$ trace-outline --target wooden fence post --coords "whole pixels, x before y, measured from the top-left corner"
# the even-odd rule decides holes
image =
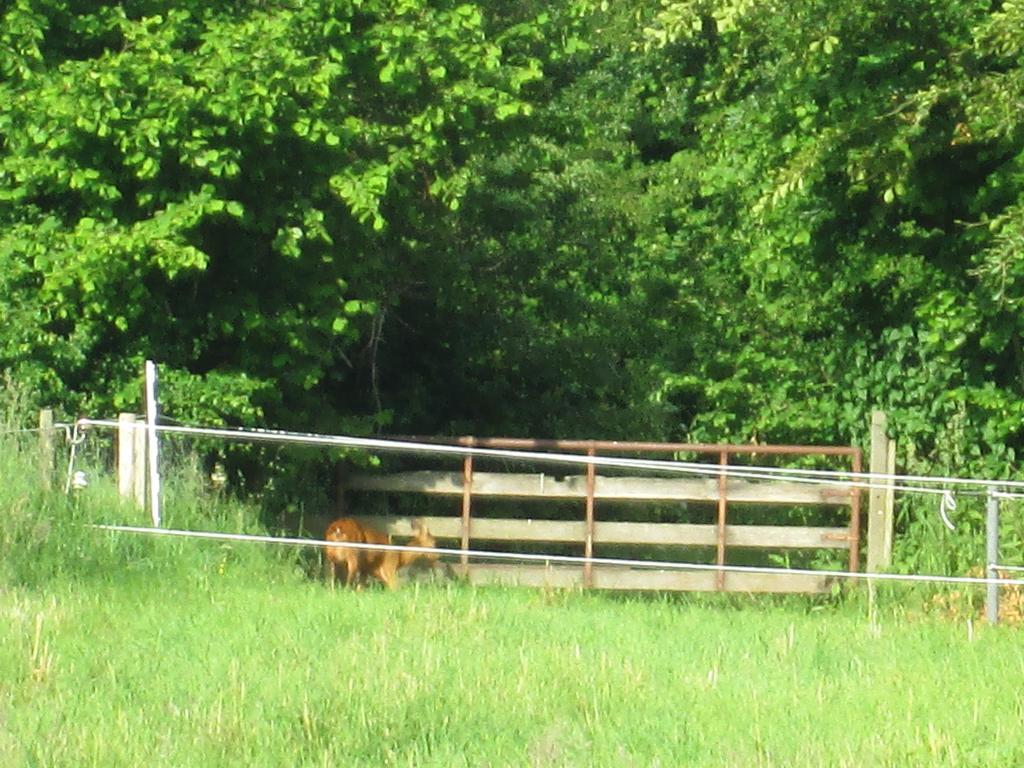
[[[54,443],[53,439],[54,421],[52,409],[41,409],[39,415],[39,462],[41,487],[45,491],[50,491],[53,486],[54,458]]]
[[[132,463],[134,468],[132,493],[135,503],[140,509],[144,509],[146,504],[146,484],[147,474],[145,470],[146,465],[147,433],[145,429],[137,428],[132,431],[131,443],[133,456]]]
[[[892,481],[872,477],[876,475],[892,474],[890,467],[894,465],[895,451],[887,435],[887,417],[884,411],[872,411],[871,434],[870,470],[872,487],[869,491],[868,533],[867,538],[867,569],[869,573],[878,572],[891,566],[892,534],[893,524]]]
[[[129,413],[120,413],[118,419],[117,443],[118,447],[117,460],[117,471],[119,495],[123,498],[138,500],[136,493],[137,482],[136,473],[142,471],[142,466],[135,463],[136,415]]]

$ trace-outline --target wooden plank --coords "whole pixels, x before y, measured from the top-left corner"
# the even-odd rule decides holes
[[[851,545],[848,528],[838,527],[765,526],[745,525],[730,525],[727,530],[727,543],[730,547],[749,548],[812,549],[826,548],[835,549],[848,549]]]
[[[595,572],[594,587],[599,588],[617,590],[711,591],[718,591],[718,583],[715,572],[662,571],[641,569],[601,570]],[[777,573],[739,573],[731,572],[720,591],[755,593],[828,593],[830,586],[827,577],[814,575]]]
[[[850,546],[847,529],[836,527],[818,527],[731,525],[726,530],[726,544],[731,547],[747,548],[846,549]],[[603,543],[672,545],[687,546],[716,546],[718,525],[616,522],[598,522],[596,526],[596,540]]]
[[[583,568],[532,566],[498,565],[478,565],[470,564],[468,571],[470,584],[477,585],[530,586],[535,587],[573,588],[583,586]]]
[[[677,546],[716,546],[718,526],[714,525],[599,521],[594,524],[594,543]],[[848,529],[835,527],[759,526],[734,525],[727,528],[727,546],[742,548],[795,549],[849,549]],[[471,522],[472,539],[489,541],[556,542],[581,543],[585,541],[586,525],[585,521],[564,521],[517,519],[488,519],[474,518]],[[423,521],[434,536],[440,539],[462,539],[462,520],[454,517],[422,517]],[[399,537],[412,536],[412,521],[408,518],[384,517],[360,517],[359,519]]]
[[[595,499],[626,501],[692,501],[719,502],[719,479],[680,479],[596,476],[595,481]],[[474,472],[472,492],[475,497],[562,500],[586,499],[587,479],[585,475],[563,477],[554,475]],[[726,500],[731,503],[848,505],[850,501],[850,487],[844,484],[814,485],[781,481],[754,482],[730,478],[726,485]],[[462,473],[426,471],[380,475],[366,474],[353,476],[349,485],[350,489],[450,496],[462,496],[465,490]]]
[[[585,522],[520,519],[494,519],[472,518],[470,522],[470,537],[475,540],[502,541],[583,543],[585,535]],[[462,539],[462,519],[453,517],[419,517],[435,537],[442,539]],[[412,535],[412,520],[408,518],[374,517],[357,518],[399,537]]]
[[[645,569],[615,568],[593,566],[593,587],[599,589],[641,591],[716,591],[716,573],[712,571],[676,571]],[[472,584],[498,584],[512,586],[574,588],[583,586],[583,568],[564,566],[470,565],[469,578]],[[779,573],[765,574],[743,573],[730,573],[724,591],[752,593],[824,593],[829,591],[831,585],[828,576]]]
[[[630,522],[598,522],[595,527],[595,538],[597,542],[609,544],[641,544],[715,547],[717,539],[717,526],[706,524],[685,524]]]

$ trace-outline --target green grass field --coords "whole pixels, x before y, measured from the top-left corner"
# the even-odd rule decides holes
[[[1016,629],[977,627],[970,638],[965,625],[889,614],[873,622],[851,605],[810,610],[798,601],[774,605],[742,601],[714,606],[676,600],[496,589],[476,590],[458,585],[411,585],[396,593],[331,591],[298,575],[267,581],[214,565],[208,572],[179,577],[132,572],[92,581],[70,581],[0,592],[0,766],[54,766],[389,765],[402,766],[769,766],[1017,765],[1024,761],[1024,645]]]
[[[920,610],[930,594],[887,590],[870,616],[862,591],[829,600],[633,596],[528,590],[474,589],[458,583],[409,584],[398,592],[330,590],[312,576],[315,562],[289,548],[158,539],[98,532],[84,522],[140,520],[140,511],[125,507],[101,476],[76,500],[39,490],[33,446],[0,445],[0,714],[0,767],[225,766],[1010,766],[1024,764],[1024,644],[1019,630],[965,623]],[[193,474],[176,472],[165,490],[168,526],[266,533],[254,508],[227,497],[205,493]]]

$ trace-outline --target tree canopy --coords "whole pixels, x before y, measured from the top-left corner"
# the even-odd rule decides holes
[[[0,363],[44,400],[79,409],[133,408],[141,360],[151,356],[163,365],[168,404],[180,417],[320,429],[785,442],[862,442],[870,409],[886,408],[913,461],[1014,468],[1024,413],[1024,260],[1024,3],[971,0],[646,0],[630,4],[332,0],[230,3],[60,0],[6,0],[0,10]]]

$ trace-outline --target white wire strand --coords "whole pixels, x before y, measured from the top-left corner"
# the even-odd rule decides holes
[[[771,468],[727,466],[657,460],[634,459],[608,456],[591,456],[550,452],[489,448],[417,442],[405,440],[326,435],[269,430],[254,430],[158,425],[157,430],[169,434],[181,434],[244,441],[323,446],[394,452],[500,458],[536,462],[598,466],[659,471],[717,477],[723,474],[754,479],[777,479],[773,476],[758,470]],[[82,419],[81,423],[86,426],[117,427],[119,423],[105,420]],[[796,482],[833,485],[838,484],[807,479],[791,478]],[[135,430],[145,425],[124,425]],[[853,488],[855,483],[841,483]],[[863,487],[888,487],[864,485]]]
[[[825,470],[806,470],[761,466],[715,465],[687,462],[516,450],[415,442],[406,440],[325,435],[274,430],[258,430],[158,425],[157,430],[165,433],[212,437],[232,440],[364,449],[369,450],[515,459],[523,461],[613,467],[717,477],[724,475],[738,478],[782,480],[813,485],[843,485],[849,488],[892,490],[946,496],[949,488],[935,488],[918,485],[895,485],[897,481],[904,482],[996,488],[1024,488],[1024,482],[973,478],[938,477]],[[111,420],[80,419],[78,423],[84,426],[115,428],[122,426],[141,430],[145,425],[121,425]]]
[[[37,433],[43,431],[44,427],[30,427],[28,428],[13,428],[0,430],[0,436],[12,435],[16,434]],[[53,426],[56,428],[57,424]]]
[[[948,510],[955,510],[957,507],[957,502],[951,491],[946,490],[941,497],[939,513],[942,521],[947,528],[951,531],[955,531],[955,526],[948,516]]]
[[[1000,570],[1010,572],[1019,572],[1024,573],[1024,566],[1014,566],[999,564],[991,564],[987,567],[992,570]]]
[[[48,429],[37,425],[37,427],[15,428],[0,430],[0,436],[5,436],[19,434],[40,433]],[[74,423],[55,422],[49,427],[49,431],[64,431],[66,438],[70,441],[73,428],[78,425]]]
[[[613,558],[524,553],[510,553],[485,550],[467,550],[451,548],[436,548],[402,545],[383,545],[352,542],[336,542],[314,539],[174,529],[162,529],[134,526],[103,524],[94,524],[87,527],[112,532],[225,541],[272,543],[282,545],[356,549],[461,556],[477,559],[503,560],[581,565],[597,565],[666,570],[815,576],[853,580],[917,583],[1024,586],[1024,579],[1013,579],[978,577],[965,577],[924,574],[867,573],[862,572],[744,566],[665,561],[650,561]]]

